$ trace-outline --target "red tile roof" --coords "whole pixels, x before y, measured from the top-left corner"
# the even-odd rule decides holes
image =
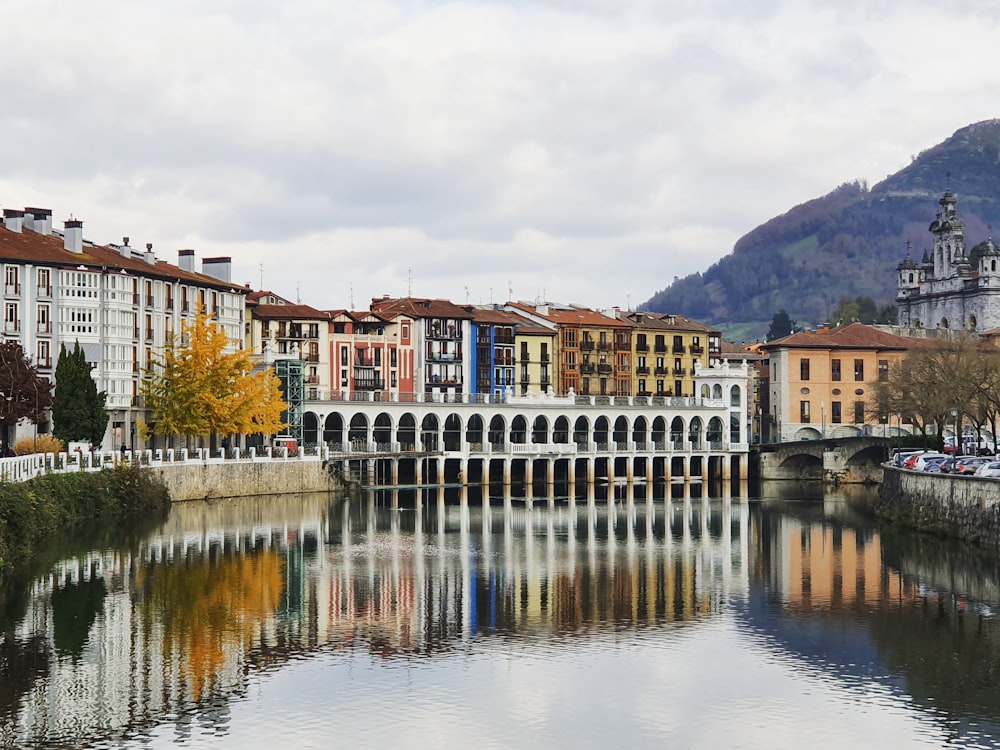
[[[561,326],[573,326],[633,329],[634,325],[631,321],[619,318],[610,317],[599,311],[574,305],[534,305],[522,302],[510,302],[510,306],[527,313],[537,315]]]
[[[373,298],[372,303],[372,311],[385,315],[396,315],[403,314],[418,319],[436,318],[463,319],[467,320],[473,318],[472,314],[465,309],[447,300],[416,298],[409,297],[405,298]]]
[[[330,313],[313,308],[307,305],[298,304],[276,305],[266,305],[260,304],[253,312],[253,316],[258,319],[281,320],[310,320],[327,321],[331,319]]]
[[[0,223],[0,260],[10,260],[64,269],[71,269],[82,265],[91,270],[106,270],[113,273],[123,271],[147,277],[176,281],[185,281],[211,288],[245,294],[250,291],[247,287],[200,273],[182,270],[178,266],[159,260],[149,264],[144,257],[133,257],[130,252],[142,252],[131,248],[127,257],[116,248],[97,245],[87,241],[83,243],[82,253],[75,253],[65,249],[63,238],[53,234],[42,234],[26,229],[21,232],[14,232]]]
[[[926,344],[926,340],[899,336],[879,330],[873,326],[857,323],[853,323],[847,326],[834,328],[821,332],[800,332],[759,345],[761,349],[769,351],[780,348],[849,349],[906,350],[914,346]]]

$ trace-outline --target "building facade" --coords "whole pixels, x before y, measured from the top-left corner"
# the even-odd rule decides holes
[[[901,427],[874,413],[871,406],[875,382],[888,380],[890,368],[904,358],[911,347],[920,343],[916,340],[887,333],[872,326],[855,323],[848,326],[817,332],[798,333],[760,345],[769,356],[769,379],[770,395],[769,433],[773,442],[858,436],[866,433],[887,436],[898,433]]]
[[[941,207],[929,228],[932,239],[932,250],[924,252],[920,263],[916,262],[909,254],[897,267],[897,301],[899,326],[981,331],[1000,327],[1000,250],[990,237],[970,250],[966,248],[965,223],[956,210],[957,197],[948,190],[939,201]]]
[[[678,396],[695,396],[695,366],[708,367],[720,363],[722,341],[720,331],[682,315],[633,312],[624,317],[635,326],[632,333],[633,395]]]
[[[50,209],[28,208],[23,210],[5,209],[0,235],[0,262],[5,282],[3,338],[18,341],[41,373],[53,383],[60,347],[71,349],[78,342],[92,368],[98,390],[107,393],[106,407],[111,418],[101,446],[111,450],[122,443],[140,448],[135,425],[150,421],[138,392],[142,373],[152,362],[155,353],[181,333],[184,322],[193,320],[201,308],[225,331],[233,350],[243,347],[247,288],[230,282],[230,258],[203,258],[201,273],[195,271],[194,249],[179,250],[177,265],[158,259],[150,243],[143,249],[132,247],[127,236],[121,244],[99,245],[83,239],[83,222],[74,218],[65,222],[63,232],[53,228]],[[43,432],[51,426],[39,425]]]

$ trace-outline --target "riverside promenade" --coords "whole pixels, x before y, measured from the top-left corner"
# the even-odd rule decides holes
[[[330,460],[330,450],[325,446],[319,446],[290,456],[285,448],[227,452],[204,449],[165,449],[119,452],[68,452],[25,455],[0,459],[0,480],[11,482],[27,481],[42,474],[103,470],[122,463],[139,465],[155,474],[166,487],[173,502],[263,495],[329,491],[343,489],[344,485]]]

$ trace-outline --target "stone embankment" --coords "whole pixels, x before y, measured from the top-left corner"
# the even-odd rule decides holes
[[[303,461],[289,460],[284,462],[274,461],[260,462],[233,461],[214,463],[192,463],[156,466],[149,469],[166,487],[172,501],[198,500],[294,493],[337,491],[348,489],[345,483],[332,471],[326,461]]]
[[[880,517],[917,529],[987,546],[1000,547],[1000,479],[922,473],[885,465],[883,483],[875,510]]]

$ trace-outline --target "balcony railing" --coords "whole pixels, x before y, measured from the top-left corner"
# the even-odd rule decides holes
[[[598,373],[605,374],[610,374],[613,370],[612,366],[608,364],[598,364]]]
[[[692,354],[702,354],[704,351],[704,347],[697,345],[693,345],[689,348]]]
[[[673,353],[685,353],[686,349],[687,348],[683,345],[674,345],[673,348]]]
[[[667,368],[663,367],[656,367],[654,370],[654,374],[659,375],[664,375],[668,374],[668,372]]]
[[[580,349],[583,351],[593,351],[595,347],[595,343],[591,340],[583,340],[580,345]]]
[[[667,353],[667,346],[664,344],[659,344],[659,343],[655,345],[654,350],[657,353]]]
[[[645,353],[649,351],[649,345],[645,343],[641,343],[636,345],[636,351]]]
[[[591,364],[582,364],[581,367],[581,372],[585,374],[591,374],[595,373],[596,369],[595,365]]]
[[[687,369],[682,367],[680,368],[675,367],[672,372],[674,376],[682,376],[686,375]]]
[[[642,374],[640,375],[649,374],[650,370],[649,367],[645,366],[640,366],[635,369],[637,374]]]

